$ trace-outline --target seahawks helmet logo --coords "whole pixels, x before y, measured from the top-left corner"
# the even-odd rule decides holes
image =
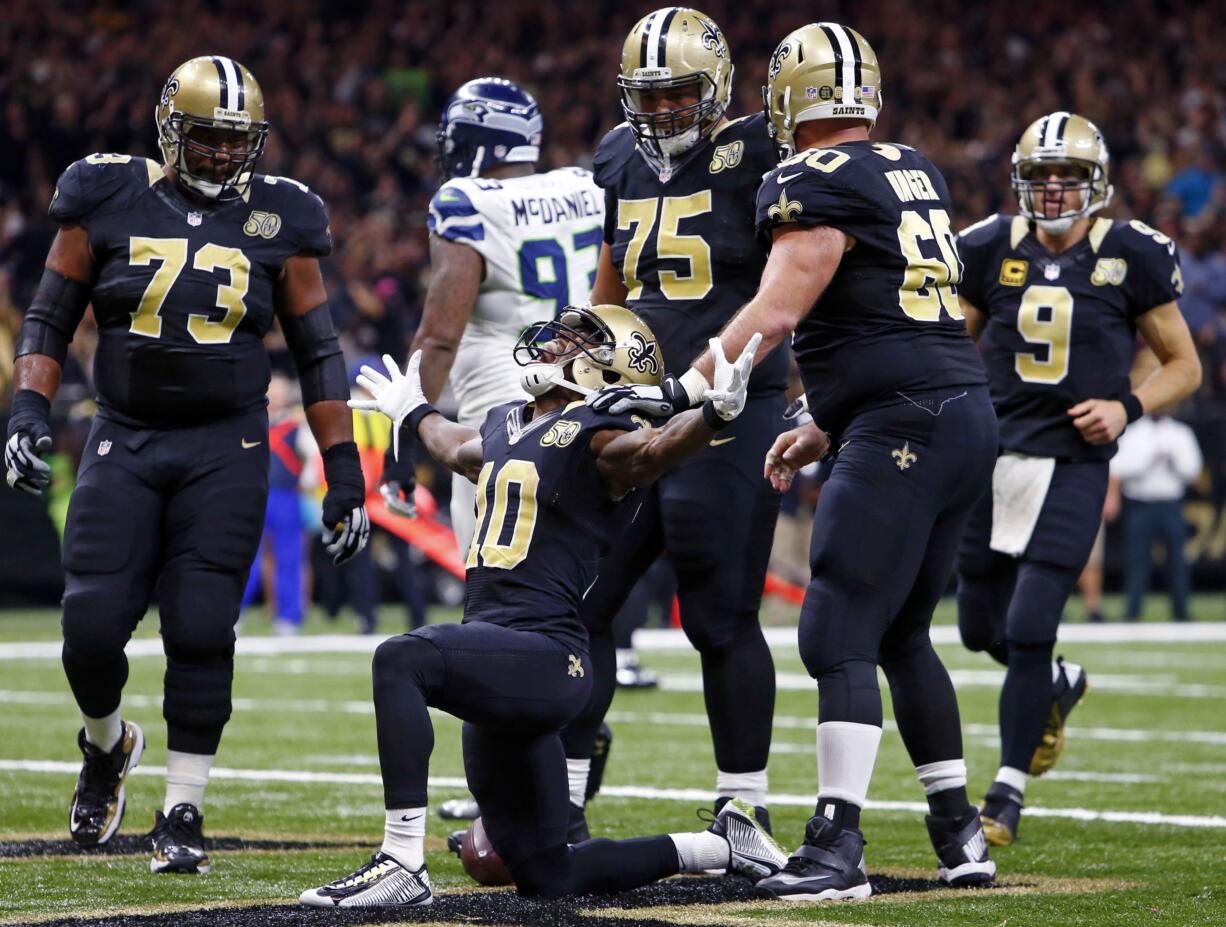
[[[701,41],[704,48],[715,53],[717,57],[723,58],[726,53],[726,44],[720,31],[714,23],[705,20],[701,22],[703,32]]]
[[[656,342],[647,340],[640,332],[635,331],[631,335],[630,343],[627,348],[629,366],[637,371],[654,376],[659,374],[659,365],[655,354]]]
[[[772,80],[776,78],[781,70],[783,63],[792,51],[792,47],[790,42],[785,42],[780,45],[772,56],[769,65],[769,75]]]

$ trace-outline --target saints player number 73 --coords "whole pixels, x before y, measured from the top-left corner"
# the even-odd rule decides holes
[[[229,284],[218,284],[216,306],[226,311],[221,321],[212,321],[206,314],[193,313],[188,316],[187,330],[198,344],[225,344],[230,342],[234,331],[247,312],[244,300],[248,287],[251,263],[240,249],[208,243],[198,249],[193,260],[193,269],[210,272],[220,268],[230,272]],[[133,266],[148,266],[155,261],[160,262],[141,299],[137,311],[132,313],[131,333],[153,338],[161,337],[162,323],[160,313],[168,293],[187,264],[189,240],[131,237],[129,264]]]

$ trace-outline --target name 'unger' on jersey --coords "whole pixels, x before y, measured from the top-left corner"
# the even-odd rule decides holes
[[[864,141],[804,152],[782,163],[763,179],[757,198],[757,229],[768,242],[775,228],[825,226],[839,229],[855,240],[823,294],[794,332],[793,348],[803,375],[812,414],[822,428],[837,435],[860,409],[906,401],[904,396],[935,389],[985,384],[983,368],[966,330],[956,291],[962,271],[950,223],[951,205],[943,176],[922,154],[907,146]]]

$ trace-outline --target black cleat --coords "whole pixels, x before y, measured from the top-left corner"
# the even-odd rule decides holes
[[[1060,673],[1054,684],[1050,713],[1041,742],[1035,750],[1031,760],[1029,772],[1032,776],[1041,776],[1054,766],[1063,749],[1065,737],[1065,726],[1068,716],[1076,705],[1080,702],[1088,688],[1088,680],[1084,668],[1076,664],[1066,664],[1061,656],[1055,660]]]
[[[150,834],[153,845],[153,853],[150,863],[150,872],[157,873],[206,874],[211,867],[211,861],[205,850],[202,827],[204,815],[191,803],[181,803],[174,806],[168,817],[160,811],[156,812],[154,827]]]
[[[806,826],[805,841],[789,859],[782,871],[757,883],[754,893],[760,897],[775,898],[790,901],[813,901],[867,898],[873,893],[864,869],[863,836],[859,829],[841,828],[824,817],[812,817]]]
[[[78,744],[84,756],[81,772],[71,801],[69,822],[70,836],[79,846],[90,847],[105,845],[118,829],[125,813],[125,784],[127,775],[137,766],[145,745],[144,735],[139,726],[131,722],[121,722],[121,734],[117,744],[107,753],[87,741],[84,728],[78,734]]]
[[[468,831],[467,827],[451,832],[448,836],[446,841],[447,849],[457,857],[461,857],[463,843]]]
[[[990,884],[994,880],[996,869],[995,863],[989,857],[987,839],[976,809],[971,807],[967,815],[957,818],[951,818],[928,815],[926,821],[929,834],[939,862],[938,877],[940,881],[956,888],[983,886]]]
[[[1005,846],[1011,844],[1016,838],[1024,803],[1022,794],[1007,784],[997,781],[989,788],[980,812],[980,817],[988,844],[995,846]]]

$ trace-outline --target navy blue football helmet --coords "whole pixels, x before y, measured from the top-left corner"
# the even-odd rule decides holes
[[[484,170],[498,163],[534,162],[538,160],[543,123],[537,102],[530,94],[513,82],[504,78],[487,77],[468,81],[453,94],[444,108],[437,132],[436,166],[442,181],[458,176],[478,176]]]

